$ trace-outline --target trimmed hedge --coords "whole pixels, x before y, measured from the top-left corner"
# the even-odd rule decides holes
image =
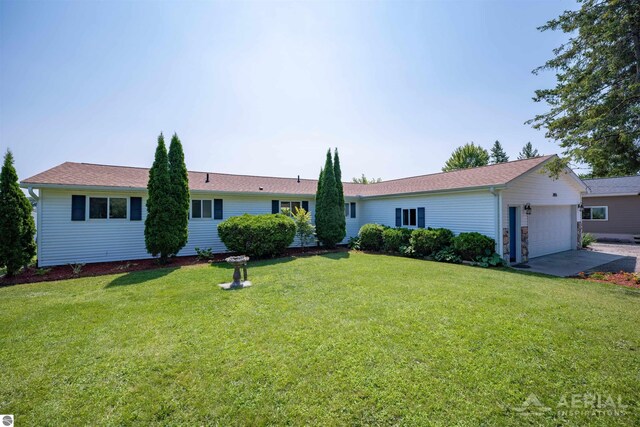
[[[411,230],[406,228],[388,228],[383,231],[382,235],[383,241],[383,247],[385,251],[395,253],[401,252],[401,248],[409,246],[409,243],[411,235]]]
[[[434,254],[450,246],[454,237],[454,233],[450,230],[445,228],[441,228],[433,229],[430,228],[426,229],[417,229],[413,231],[410,242],[417,256],[426,256]]]
[[[221,222],[218,226],[218,234],[228,250],[254,257],[273,257],[283,253],[285,249],[291,245],[295,237],[296,227],[294,221],[289,217],[282,214],[253,215],[246,214],[233,217]]]
[[[378,224],[366,224],[361,227],[359,231],[360,243],[360,249],[365,250],[379,251],[383,249],[384,242],[383,239],[383,233],[386,227]]]
[[[466,233],[461,233],[453,239],[453,247],[463,260],[472,261],[476,261],[479,257],[492,255],[495,250],[495,240],[476,232],[468,232]]]

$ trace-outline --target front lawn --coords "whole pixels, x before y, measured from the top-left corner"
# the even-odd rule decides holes
[[[216,284],[229,280],[232,271],[224,265],[182,267],[0,288],[0,414],[16,414],[16,425],[205,425],[308,424],[371,425],[559,425],[640,425],[640,291],[610,285],[377,255],[341,253],[252,263],[249,272],[254,287],[238,291],[221,292]],[[596,415],[584,402],[585,393],[598,395],[608,411]],[[517,411],[532,393],[546,408],[530,405],[523,415]],[[564,397],[571,407],[558,406]]]

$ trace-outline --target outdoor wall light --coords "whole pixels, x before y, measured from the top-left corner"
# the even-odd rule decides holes
[[[526,215],[530,215],[532,210],[530,203],[526,203],[524,206],[524,208]]]

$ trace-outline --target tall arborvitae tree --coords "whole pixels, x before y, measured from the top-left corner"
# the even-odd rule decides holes
[[[7,276],[12,276],[29,263],[36,254],[35,231],[35,226],[32,214],[32,205],[19,186],[17,173],[14,167],[14,161],[12,153],[7,149],[0,175],[0,266],[6,267]]]
[[[173,254],[177,239],[172,227],[173,219],[170,206],[174,203],[171,197],[171,183],[169,170],[168,157],[163,135],[159,135],[153,166],[149,171],[147,207],[147,216],[145,222],[145,242],[147,250],[153,256],[160,255],[160,263],[166,263],[168,257]]]
[[[183,148],[178,136],[174,133],[170,145],[168,156],[172,203],[171,208],[172,225],[175,235],[175,245],[170,252],[175,255],[186,245],[188,237],[189,208],[190,201],[188,173],[185,163]]]
[[[523,147],[522,151],[519,153],[518,158],[520,160],[538,157],[540,156],[537,149],[534,149],[531,143],[532,142],[527,142]]]
[[[328,247],[333,247],[344,238],[339,226],[340,217],[344,218],[343,206],[338,205],[339,201],[337,188],[330,149],[327,153],[326,162],[320,177],[318,187],[319,191],[316,195],[316,234],[319,241],[324,245]]]
[[[496,140],[493,145],[490,151],[490,160],[492,164],[503,163],[509,161],[509,157],[504,150],[500,142]]]
[[[338,241],[342,241],[346,235],[346,218],[344,214],[344,193],[343,184],[341,178],[341,169],[338,151],[336,147],[334,154],[334,160],[333,165],[337,191],[338,193],[338,204],[343,211],[343,215],[340,216],[339,225],[342,235],[342,236]]]

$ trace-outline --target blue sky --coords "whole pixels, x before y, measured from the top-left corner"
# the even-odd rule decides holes
[[[382,2],[142,2],[0,2],[0,150],[12,149],[21,180],[65,161],[144,166],[152,164],[157,135],[177,132],[183,142],[188,169],[232,173],[316,178],[328,147],[339,147],[345,180],[363,173],[385,179],[437,172],[455,147],[473,140],[487,148],[498,138],[512,159],[528,140],[544,154],[558,153],[558,146],[523,122],[546,107],[531,100],[535,89],[552,86],[555,77],[549,72],[535,77],[530,71],[552,56],[552,50],[566,39],[561,33],[537,32],[536,28],[566,9],[576,9],[575,1],[512,1]]]

